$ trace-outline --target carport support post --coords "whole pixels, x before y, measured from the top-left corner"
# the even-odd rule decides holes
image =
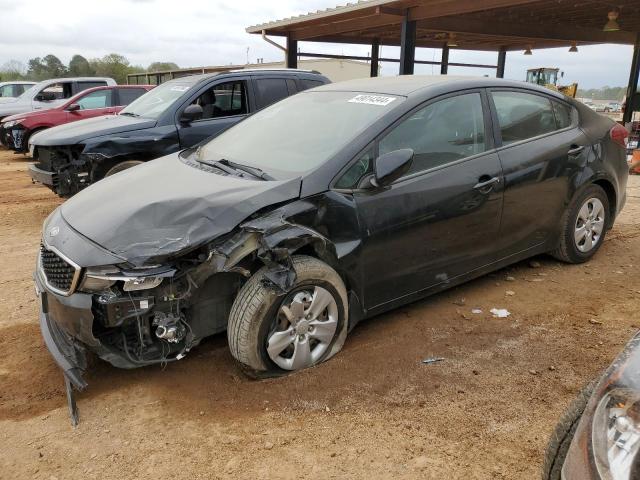
[[[449,46],[445,43],[442,48],[441,67],[441,75],[444,75],[448,74],[449,58]]]
[[[289,68],[298,68],[297,61],[298,47],[298,43],[297,41],[290,32],[287,36],[286,67]]]
[[[399,75],[410,75],[414,73],[415,48],[416,40],[416,21],[410,21],[406,15],[402,20],[401,29],[401,39],[400,62]]]
[[[379,70],[379,40],[380,39],[376,38],[372,41],[371,50],[370,77],[377,77]]]
[[[625,111],[623,115],[623,125],[626,125],[632,121],[633,116],[634,100],[638,87],[638,82],[640,74],[640,33],[636,34],[636,39],[634,49],[629,81],[626,98],[626,104]]]
[[[504,78],[506,59],[506,50],[504,47],[499,50],[498,56],[498,60],[496,77],[499,78]]]

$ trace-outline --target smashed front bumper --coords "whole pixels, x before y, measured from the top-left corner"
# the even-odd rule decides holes
[[[29,166],[29,173],[33,181],[52,187],[56,184],[55,179],[56,173],[44,170],[38,167],[36,163],[31,163]]]

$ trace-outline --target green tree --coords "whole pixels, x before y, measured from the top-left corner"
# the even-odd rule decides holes
[[[27,76],[36,80],[43,80],[45,79],[62,77],[67,74],[67,70],[64,64],[55,55],[49,54],[43,58],[37,57],[33,58],[28,61],[28,65]]]
[[[95,75],[95,71],[91,67],[88,60],[84,57],[76,53],[71,59],[69,63],[68,72],[71,76],[91,76]]]
[[[180,68],[176,63],[170,62],[153,62],[147,67],[146,72],[157,72],[161,71],[176,70]]]
[[[127,74],[142,71],[144,71],[140,66],[131,66],[129,60],[125,57],[116,53],[111,53],[99,59],[90,60],[90,65],[94,70],[96,75],[110,77],[117,81],[117,83],[122,84],[126,83]]]

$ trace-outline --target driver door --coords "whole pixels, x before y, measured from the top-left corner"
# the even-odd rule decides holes
[[[176,121],[179,135],[181,148],[188,148],[208,138],[218,134],[246,117],[249,112],[248,78],[236,78],[232,80],[210,84],[205,88],[199,91],[196,96],[179,110]],[[182,111],[190,104],[199,104],[203,110],[202,118],[187,124],[181,123],[179,119]]]
[[[374,155],[367,151],[368,159],[397,149],[410,148],[415,152],[412,166],[405,175],[386,188],[360,188],[354,192],[363,240],[361,256],[365,289],[364,302],[367,309],[376,309],[395,300],[404,300],[431,287],[446,286],[458,277],[495,261],[496,239],[500,226],[502,207],[502,169],[491,139],[491,129],[486,97],[483,92],[474,91],[446,97],[430,103],[408,115],[376,143]],[[362,160],[353,165],[362,171]]]

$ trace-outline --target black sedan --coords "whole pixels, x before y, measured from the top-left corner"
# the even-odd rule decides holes
[[[548,252],[568,263],[584,262],[596,253],[626,200],[625,129],[574,100],[540,87],[494,79],[406,76],[352,81],[308,90],[264,109],[205,144],[137,166],[91,186],[54,211],[45,222],[35,278],[42,305],[41,322],[45,342],[71,382],[82,389],[85,348],[118,367],[131,368],[181,359],[206,336],[226,331],[231,352],[246,372],[256,376],[275,375],[310,367],[334,356],[342,347],[349,331],[360,321],[534,255]]]

